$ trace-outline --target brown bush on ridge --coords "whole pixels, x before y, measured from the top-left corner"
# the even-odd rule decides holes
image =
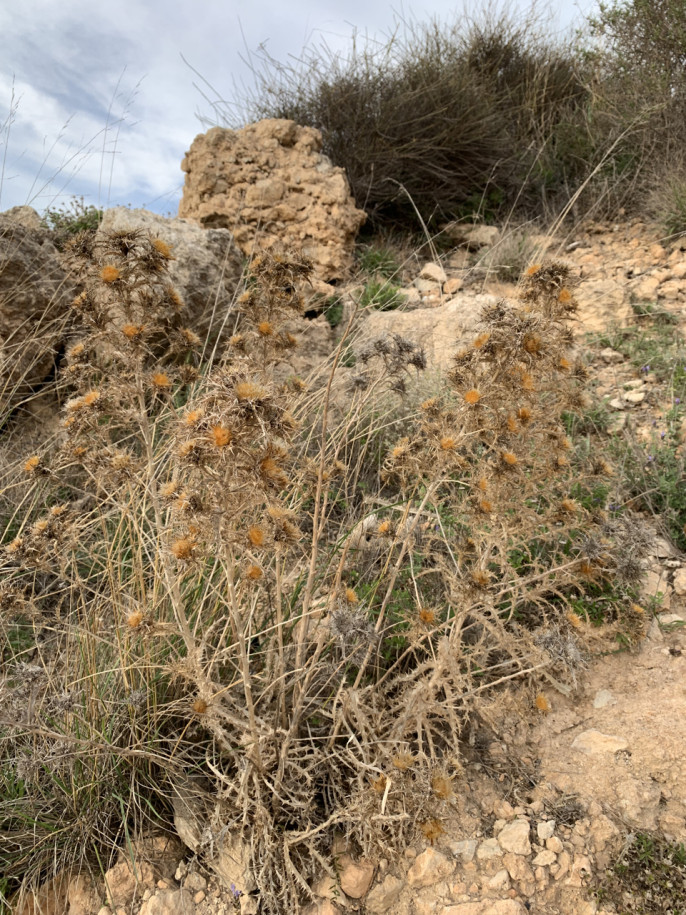
[[[504,16],[477,23],[447,26],[436,21],[424,26],[406,23],[382,45],[356,43],[346,57],[322,47],[307,49],[300,64],[282,65],[264,55],[262,71],[256,73],[256,90],[246,104],[247,118],[284,117],[321,129],[325,151],[335,164],[345,167],[357,205],[367,210],[376,226],[389,221],[416,221],[415,206],[425,221],[463,216],[505,214],[515,203],[520,211],[541,214],[585,174],[584,109],[590,97],[572,49],[543,36],[533,21],[518,24]]]

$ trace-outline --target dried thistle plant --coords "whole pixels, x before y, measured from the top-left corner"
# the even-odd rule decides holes
[[[59,757],[63,783],[78,788],[88,754],[106,771],[109,786],[134,781],[143,796],[157,782],[178,795],[191,770],[211,784],[203,811],[211,836],[245,844],[265,912],[296,911],[327,855],[334,828],[366,852],[400,853],[419,834],[432,843],[440,837],[462,776],[459,748],[465,724],[479,710],[484,691],[525,680],[533,691],[570,688],[585,661],[585,621],[574,602],[580,593],[618,576],[635,583],[645,544],[632,527],[581,505],[574,484],[612,472],[601,460],[582,467],[562,428],[562,414],[584,404],[585,368],[577,361],[566,322],[575,306],[568,269],[558,264],[531,268],[522,282],[519,303],[487,307],[478,336],[455,356],[447,390],[424,400],[416,416],[383,413],[386,434],[398,433],[377,476],[365,475],[382,401],[406,390],[406,379],[425,367],[423,350],[396,334],[364,344],[343,413],[335,418],[331,395],[345,340],[320,386],[278,381],[277,364],[297,342],[288,326],[303,310],[300,290],[310,266],[290,253],[254,257],[246,291],[239,301],[238,329],[218,362],[205,367],[198,356],[202,343],[182,318],[181,303],[166,279],[169,247],[140,232],[78,237],[69,255],[84,289],[74,305],[86,328],[68,349],[66,373],[73,394],[64,406],[64,439],[57,453],[26,456],[21,469],[36,506],[3,549],[2,620],[51,618],[59,646],[29,675],[17,650],[2,687],[13,709],[32,709],[15,717],[4,746],[11,766],[44,793],[48,767]],[[91,791],[90,840],[118,814]],[[27,753],[39,730],[41,769],[27,771]],[[73,822],[84,822],[81,807],[71,805]]]

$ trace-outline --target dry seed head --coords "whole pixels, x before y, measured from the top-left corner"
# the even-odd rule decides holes
[[[204,414],[202,409],[196,409],[191,411],[190,411],[185,415],[184,420],[185,424],[189,426],[194,426],[202,419]]]
[[[487,343],[491,336],[491,332],[483,332],[476,337],[472,344],[474,348],[478,349],[483,347]]]
[[[200,344],[201,340],[199,336],[195,332],[188,328],[182,328],[180,332],[188,344],[192,346],[196,346]]]
[[[171,549],[172,553],[177,559],[186,561],[192,559],[196,545],[196,541],[190,537],[183,537],[173,542]]]
[[[403,752],[396,755],[392,758],[392,763],[394,767],[402,771],[405,771],[411,768],[415,764],[415,759],[409,752]]]
[[[630,609],[635,613],[640,615],[644,615],[645,612],[643,607],[637,604],[638,603],[633,603],[630,605]]]
[[[143,613],[139,610],[131,613],[127,618],[127,624],[131,629],[135,629],[139,627],[143,621],[144,617]]]
[[[175,497],[178,491],[178,484],[175,480],[167,483],[162,486],[160,491],[163,498],[168,500]]]
[[[383,520],[379,525],[376,532],[380,535],[384,535],[388,534],[391,530],[391,522],[387,520]]]
[[[512,433],[518,433],[519,429],[515,416],[511,413],[507,416],[507,422],[508,430]]]
[[[555,461],[555,466],[559,469],[563,469],[568,466],[569,466],[569,462],[568,458],[564,455],[561,454],[556,456]]]
[[[525,271],[524,275],[528,277],[533,276],[541,270],[541,264],[531,264]]]
[[[563,356],[559,358],[558,367],[561,371],[569,371],[572,366],[571,362],[565,357]]]
[[[171,388],[171,381],[169,377],[166,373],[162,372],[158,372],[153,374],[152,381],[153,386],[159,390],[163,390]]]
[[[95,404],[99,399],[100,395],[99,391],[95,390],[91,390],[84,395],[82,399],[83,405],[87,406],[91,406]]]
[[[481,395],[478,390],[473,388],[467,391],[464,395],[464,401],[470,405],[474,405],[478,403],[481,398]]]
[[[487,499],[482,499],[479,503],[479,507],[481,511],[487,514],[491,513],[493,510],[493,505],[491,501]]]
[[[570,513],[574,513],[578,511],[579,505],[573,499],[569,498],[564,498],[560,504],[560,507],[563,512]]]
[[[144,329],[144,325],[125,324],[122,328],[122,333],[129,339],[134,339],[142,333]]]
[[[523,389],[530,392],[534,390],[534,385],[533,376],[529,373],[524,370],[521,374],[521,384]]]
[[[431,786],[434,794],[443,800],[448,800],[453,796],[452,779],[443,775],[435,775],[431,781]]]
[[[219,448],[223,448],[230,444],[232,438],[232,434],[230,430],[222,425],[219,424],[212,427],[211,431],[214,444]]]
[[[82,356],[85,350],[85,345],[80,342],[70,348],[67,352],[67,359],[70,360],[77,359]]]
[[[472,572],[472,582],[478,587],[483,588],[487,587],[490,582],[490,574],[487,570],[481,569],[477,569]]]
[[[235,392],[236,396],[239,401],[255,401],[263,399],[266,397],[267,393],[265,389],[259,385],[249,382],[238,382],[235,387]]]
[[[372,789],[378,794],[383,794],[386,788],[387,780],[385,775],[381,774],[377,779],[372,780],[371,785]]]
[[[582,624],[581,620],[577,613],[573,611],[569,611],[566,616],[567,619],[571,626],[575,628],[581,628]]]
[[[265,541],[265,534],[261,527],[257,526],[251,526],[248,531],[248,538],[253,546],[260,547],[264,545]]]
[[[50,515],[54,517],[59,517],[67,512],[67,505],[55,505],[50,510]]]
[[[485,477],[481,477],[477,483],[478,489],[483,492],[486,492],[488,488],[488,481]]]
[[[179,293],[173,286],[170,285],[166,287],[165,291],[170,304],[176,308],[177,310],[181,310],[184,306],[184,302]]]
[[[581,575],[585,577],[593,577],[595,573],[595,570],[592,564],[587,560],[582,560],[579,566],[578,570]]]
[[[563,304],[567,304],[572,300],[572,296],[570,291],[564,286],[560,291],[558,297],[558,301]]]
[[[501,453],[501,459],[507,466],[513,467],[518,464],[518,458],[513,452],[509,451],[505,451]]]
[[[454,437],[450,436],[445,436],[440,441],[440,446],[441,450],[446,451],[454,451],[456,447],[456,441]]]
[[[532,416],[532,410],[528,407],[522,407],[518,409],[517,415],[519,419],[522,424],[527,424],[531,420]]]
[[[206,713],[208,709],[208,703],[202,698],[198,697],[192,704],[192,709],[194,713],[198,715],[202,715]]]
[[[190,439],[181,443],[178,448],[178,455],[182,458],[188,458],[194,453],[198,446],[198,442],[197,439]]]
[[[426,839],[433,845],[433,842],[441,836],[446,831],[438,819],[433,818],[421,824],[420,825],[421,830]]]
[[[166,242],[160,238],[155,238],[152,242],[153,246],[156,250],[163,258],[168,260],[172,258],[172,249],[170,245]]]
[[[120,272],[118,268],[111,265],[109,265],[102,268],[100,275],[101,279],[107,284],[113,284],[120,276]]]
[[[436,622],[436,614],[433,609],[424,607],[419,610],[419,617],[422,623],[426,625],[430,625]]]
[[[40,459],[38,455],[33,455],[25,462],[24,467],[24,471],[27,473],[32,473],[37,470],[40,464]]]
[[[273,325],[268,321],[265,320],[259,323],[257,327],[258,332],[261,336],[266,337],[273,335],[274,331]]]
[[[347,603],[352,605],[356,605],[359,601],[358,597],[356,593],[352,588],[348,587],[345,591],[345,598]]]
[[[523,341],[523,346],[526,351],[531,354],[537,354],[540,352],[542,344],[541,338],[535,334],[526,334]]]
[[[549,702],[547,698],[540,692],[535,699],[535,707],[540,711],[546,713],[550,711],[551,707]]]
[[[246,569],[246,577],[251,580],[255,581],[260,579],[263,574],[262,570],[258,565],[252,564]]]

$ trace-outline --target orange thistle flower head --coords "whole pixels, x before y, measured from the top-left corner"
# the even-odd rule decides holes
[[[212,437],[215,445],[219,448],[223,448],[230,444],[232,437],[231,431],[227,428],[220,424],[212,427]]]
[[[486,514],[492,513],[493,509],[493,505],[491,501],[487,499],[482,499],[479,503],[479,509]]]
[[[264,545],[265,541],[265,534],[261,527],[256,525],[250,527],[248,531],[248,538],[254,547],[260,547]]]
[[[246,571],[246,577],[251,580],[255,581],[258,580],[262,577],[263,573],[262,569],[257,565],[251,564]]]
[[[169,377],[166,373],[162,372],[158,372],[153,374],[152,382],[154,387],[160,390],[167,389],[171,387],[171,381]]]
[[[405,771],[411,768],[414,764],[416,760],[409,752],[402,752],[392,757],[392,763],[394,767],[402,771]]]
[[[271,336],[274,332],[273,324],[266,320],[261,322],[257,325],[257,329],[259,334],[264,337]]]
[[[82,399],[82,404],[86,406],[92,406],[99,400],[100,396],[99,391],[95,390],[91,390],[84,395]]]
[[[423,607],[419,611],[419,617],[422,623],[429,625],[433,624],[436,620],[436,614],[434,610],[430,608]]]
[[[264,399],[267,394],[266,390],[260,385],[249,382],[238,382],[235,387],[235,392],[236,396],[239,401],[255,401]]]
[[[202,698],[198,697],[192,704],[192,709],[194,713],[198,715],[202,715],[206,713],[208,709],[208,703]]]
[[[473,388],[467,391],[464,395],[464,400],[467,404],[471,405],[475,405],[479,402],[481,398],[481,394],[478,390]]]
[[[572,298],[571,292],[564,286],[560,291],[558,297],[558,301],[563,304],[566,304],[570,302]]]
[[[196,541],[190,537],[183,537],[173,542],[171,549],[173,554],[177,559],[186,561],[192,559],[196,545]]]
[[[512,467],[518,465],[518,458],[513,452],[509,451],[505,451],[501,453],[501,458],[503,462],[507,465]]]
[[[519,419],[523,424],[527,424],[531,420],[532,416],[532,410],[528,407],[521,407],[518,411],[517,415]]]
[[[189,426],[193,426],[197,424],[202,418],[204,414],[202,409],[196,409],[190,411],[185,415],[184,420],[185,424]]]
[[[483,569],[475,569],[472,574],[472,580],[477,587],[486,588],[490,582],[490,575],[488,571]]]
[[[201,340],[199,336],[195,332],[188,328],[181,328],[180,332],[183,337],[188,344],[192,346],[196,346],[200,344]]]
[[[40,463],[40,459],[38,455],[33,455],[25,462],[24,467],[24,471],[27,473],[33,473],[39,467]]]
[[[163,258],[167,260],[172,259],[172,249],[170,245],[166,242],[160,238],[155,238],[152,242],[153,246],[156,250]]]
[[[571,362],[565,357],[563,356],[559,358],[558,366],[561,371],[569,371],[571,368]]]
[[[477,483],[478,489],[483,492],[486,492],[488,488],[488,481],[485,477],[481,477]]]
[[[127,624],[131,629],[135,629],[139,627],[143,621],[144,617],[143,613],[139,610],[131,613],[127,618]]]
[[[108,265],[103,267],[100,273],[101,280],[107,284],[113,284],[120,276],[120,272],[118,268],[112,265]]]
[[[477,336],[474,340],[472,345],[477,349],[481,348],[487,343],[491,336],[490,332],[483,332]]]
[[[443,775],[435,775],[432,779],[431,784],[434,794],[438,797],[444,800],[448,800],[453,796],[452,779]]]
[[[144,327],[143,325],[125,324],[122,328],[122,333],[129,339],[134,339],[140,335],[143,331]]]
[[[508,430],[512,433],[517,433],[519,430],[515,416],[511,412],[507,418],[507,422]]]
[[[376,532],[380,535],[385,535],[389,533],[391,529],[391,522],[387,520],[383,520],[379,525]]]
[[[358,597],[356,593],[352,588],[348,587],[345,591],[345,598],[348,604],[354,605],[358,603],[359,601]]]
[[[525,271],[525,276],[529,277],[534,275],[540,271],[542,264],[531,264]]]
[[[535,699],[535,707],[540,711],[546,713],[550,711],[551,707],[549,702],[545,695],[539,692]]]
[[[456,441],[454,437],[450,436],[445,436],[440,441],[440,446],[441,450],[446,451],[454,451],[456,447]]]

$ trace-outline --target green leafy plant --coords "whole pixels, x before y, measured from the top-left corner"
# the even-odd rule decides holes
[[[405,302],[406,298],[399,288],[388,281],[369,280],[366,284],[362,292],[359,303],[361,307],[371,307],[381,311],[393,310],[402,306]]]
[[[80,232],[98,229],[103,217],[103,210],[91,204],[86,204],[84,198],[73,196],[69,202],[57,207],[46,209],[42,219],[43,225],[53,233],[56,245],[60,248],[64,248],[69,239]]]

